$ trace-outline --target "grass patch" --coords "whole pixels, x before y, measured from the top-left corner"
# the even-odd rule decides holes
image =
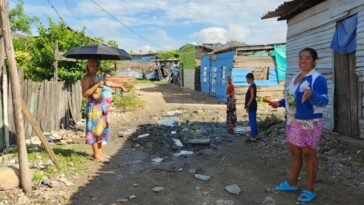
[[[129,94],[131,95],[117,96],[113,96],[113,104],[117,107],[121,108],[125,111],[133,111],[144,106],[144,101],[139,98],[135,95],[133,94]]]
[[[41,162],[44,166],[42,170],[38,169],[34,171],[33,176],[33,180],[38,181],[42,180],[45,176],[49,176],[55,174],[61,173],[67,175],[71,175],[77,172],[81,172],[86,167],[84,166],[89,160],[89,154],[77,148],[81,145],[59,145],[55,146],[51,146],[60,164],[60,167],[57,167],[51,163],[51,159],[46,151],[43,147],[28,147],[28,159],[30,163],[38,164]],[[18,153],[16,148],[12,153],[15,157],[18,157]]]
[[[273,114],[263,120],[258,122],[258,126],[260,130],[265,130],[276,124],[278,124],[283,123],[283,119],[279,118],[279,116]]]
[[[33,172],[33,180],[39,182],[44,178],[44,172],[37,170]]]
[[[145,79],[139,80],[137,79],[132,83],[137,84],[152,84],[155,82]]]

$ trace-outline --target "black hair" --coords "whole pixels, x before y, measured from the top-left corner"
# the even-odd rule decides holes
[[[303,49],[298,53],[301,54],[301,53],[306,51],[310,53],[313,58],[313,60],[315,60],[319,59],[318,55],[316,50],[308,47],[307,47]]]
[[[104,72],[104,77],[106,75],[110,75],[111,74],[111,70],[110,69],[106,69]]]
[[[253,80],[254,80],[254,74],[252,73],[248,73],[246,76],[246,78]]]

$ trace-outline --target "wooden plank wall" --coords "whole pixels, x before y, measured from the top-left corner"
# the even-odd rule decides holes
[[[361,107],[360,118],[359,122],[360,132],[360,138],[364,139],[364,8],[358,12],[358,17],[357,38],[357,42],[356,63],[356,70],[359,77],[360,78],[359,83],[359,88],[361,89],[360,93],[359,97],[363,100],[360,102]]]
[[[56,131],[68,127],[81,119],[81,110],[82,98],[80,82],[73,84],[69,84],[61,81],[57,82],[52,81],[34,82],[30,80],[21,80],[22,95],[22,99],[27,105],[31,113],[40,126],[43,132],[47,132]],[[11,92],[8,93],[9,99],[9,114],[10,132],[14,134],[15,128],[13,120],[13,107],[11,101]],[[28,138],[35,135],[30,124],[25,120],[25,126],[26,138]],[[24,79],[21,71],[19,73],[19,78]]]
[[[288,21],[287,42],[287,64],[286,83],[289,83],[293,76],[294,75],[299,72],[298,63],[298,54],[300,50],[306,47],[311,47],[317,50],[320,59],[317,63],[316,68],[321,74],[327,78],[328,88],[328,94],[330,101],[324,112],[324,125],[326,129],[333,130],[334,126],[333,100],[334,94],[333,57],[332,52],[330,48],[331,40],[335,30],[335,22],[329,18],[329,1],[326,1],[296,16]]]
[[[364,2],[361,0],[350,0],[346,2],[338,0],[328,0],[319,4],[314,7],[303,12],[289,20],[288,19],[287,44],[287,73],[286,82],[288,83],[293,76],[295,74],[299,71],[298,66],[298,52],[305,47],[311,47],[316,49],[320,58],[316,66],[317,70],[323,74],[328,80],[329,97],[330,101],[324,112],[324,124],[326,129],[333,130],[334,128],[334,85],[333,52],[330,47],[332,38],[335,31],[336,22],[346,16],[356,13],[358,13],[359,19],[357,34],[356,71],[361,82],[364,84]],[[364,133],[364,119],[360,120],[361,133]],[[361,103],[362,107],[362,113],[364,113],[364,97]],[[339,6],[345,3],[345,7]]]

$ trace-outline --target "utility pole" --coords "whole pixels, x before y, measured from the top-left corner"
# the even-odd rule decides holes
[[[7,11],[6,0],[0,0],[0,7],[1,19],[2,25],[1,25],[4,38],[5,45],[5,49],[9,66],[9,70],[13,100],[14,114],[14,119],[16,130],[18,150],[19,154],[19,158],[21,185],[25,193],[29,193],[31,190],[31,185],[32,185],[28,161],[25,139],[24,123],[23,118],[21,105],[22,101],[18,75],[17,70],[15,56],[10,28],[9,17]]]

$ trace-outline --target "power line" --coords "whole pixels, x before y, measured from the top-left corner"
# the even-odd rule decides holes
[[[80,28],[84,28],[83,27],[80,20],[74,15],[73,14],[71,10],[67,0],[64,0],[67,10],[68,10],[72,17],[75,21],[80,27]]]
[[[60,20],[64,21],[60,14],[59,14],[57,10],[52,3],[48,0],[47,1],[48,3],[51,7],[56,13],[58,16]]]
[[[101,5],[96,2],[96,0],[92,0],[92,2],[96,5],[103,11],[107,14],[113,19],[131,32],[135,34],[139,37],[145,41],[162,49],[164,49],[164,48],[155,44],[144,37],[131,28],[129,27],[123,22],[117,18],[108,11],[101,6]]]

